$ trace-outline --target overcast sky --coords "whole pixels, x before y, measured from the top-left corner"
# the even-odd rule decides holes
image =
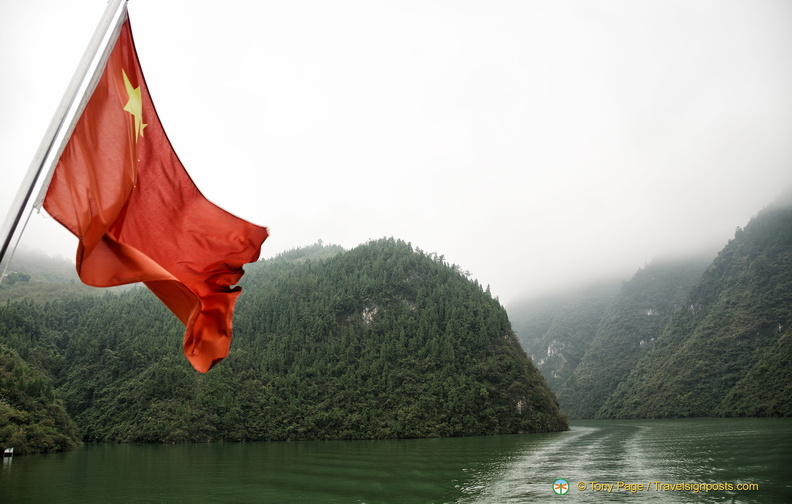
[[[523,294],[535,294],[613,273],[626,278],[657,256],[704,248],[715,253],[760,210],[792,184],[792,2],[785,0],[650,1],[410,0],[378,1],[193,1],[130,0],[128,13],[148,88],[175,149],[203,194],[222,207],[272,231],[263,248],[262,258],[321,240],[351,248],[368,240],[392,235],[459,265],[506,303]],[[104,0],[1,0],[0,9],[0,218],[4,217],[75,68],[105,8]],[[72,258],[77,240],[43,213],[33,217],[21,245]]]

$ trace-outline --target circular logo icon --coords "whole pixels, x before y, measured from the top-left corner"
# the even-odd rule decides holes
[[[556,479],[553,484],[553,490],[555,494],[562,495],[566,494],[569,490],[569,484],[567,480],[563,479]]]

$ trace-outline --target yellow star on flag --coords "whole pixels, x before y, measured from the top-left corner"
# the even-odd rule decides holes
[[[135,117],[135,126],[136,142],[143,134],[143,129],[148,125],[143,123],[142,122],[142,103],[140,87],[134,88],[130,82],[124,70],[122,68],[122,72],[125,86],[129,99],[123,110],[128,112]]]

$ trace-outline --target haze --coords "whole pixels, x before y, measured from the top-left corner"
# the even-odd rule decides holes
[[[459,265],[504,302],[615,274],[626,279],[654,257],[703,250],[713,255],[758,212],[792,184],[792,3],[785,1],[431,1],[241,2],[130,0],[129,13],[142,68],[165,129],[190,174],[207,198],[235,214],[271,229],[262,258],[321,240],[351,248],[370,239],[393,235]],[[0,213],[4,216],[106,4],[100,0],[13,0],[0,3]],[[72,258],[77,241],[44,213],[33,216],[21,246]]]

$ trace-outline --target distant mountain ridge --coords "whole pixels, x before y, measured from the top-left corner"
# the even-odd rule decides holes
[[[709,260],[694,258],[683,260],[656,260],[639,270],[632,279],[624,284],[599,321],[594,337],[587,344],[584,356],[569,378],[558,390],[559,402],[564,410],[572,417],[589,418],[596,417],[603,404],[630,372],[637,361],[652,349],[672,314],[683,306],[686,293],[705,269]]]
[[[11,301],[29,300],[36,303],[44,303],[68,297],[91,295],[102,295],[108,292],[118,292],[130,288],[126,286],[107,288],[97,288],[86,285],[81,282],[77,274],[74,263],[60,257],[53,257],[39,251],[19,250],[14,254],[8,268],[6,275],[0,283],[0,303]]]
[[[548,380],[557,393],[562,410],[573,418],[655,418],[705,416],[792,416],[792,211],[792,199],[787,195],[758,213],[721,251],[714,260],[691,259],[671,261],[655,261],[637,272],[621,289],[600,318],[581,312],[573,316],[583,323],[581,331],[592,336],[565,350],[569,355],[582,354],[578,365],[560,382]],[[527,349],[547,345],[547,332],[520,332],[527,318],[542,318],[540,313],[527,314],[523,305],[510,307],[509,312],[521,340]],[[537,366],[544,372],[552,372],[544,363]],[[559,319],[557,307],[554,321]]]
[[[622,282],[600,282],[569,294],[537,299],[508,308],[512,324],[525,350],[540,370],[552,389],[557,391],[566,382],[583,359],[588,342],[594,338],[599,322],[619,291]]]
[[[792,204],[782,201],[763,210],[726,245],[688,294],[684,308],[675,312],[652,351],[639,361],[628,377],[603,407],[602,416],[616,418],[727,415],[792,416],[792,398],[790,394],[789,367],[780,363],[790,360],[789,333],[792,328]],[[756,391],[755,397],[740,391]]]

